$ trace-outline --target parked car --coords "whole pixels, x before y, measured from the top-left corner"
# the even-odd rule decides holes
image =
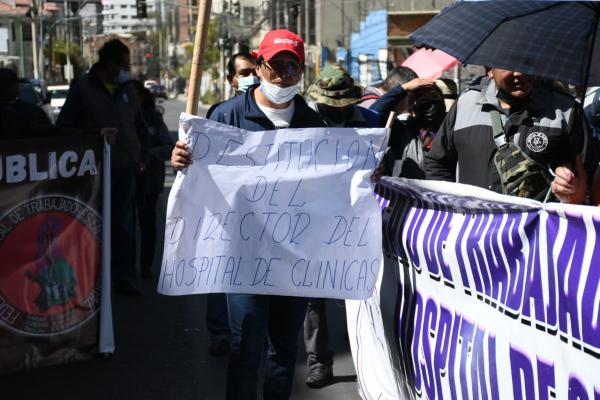
[[[66,99],[69,89],[69,85],[56,85],[54,86],[49,86],[48,90],[50,97],[50,104],[54,117],[57,118],[59,114]]]
[[[37,105],[42,108],[47,115],[52,124],[55,120],[50,103],[50,97],[47,93],[41,81],[37,80],[19,79],[18,85],[19,87],[19,99],[22,101]]]

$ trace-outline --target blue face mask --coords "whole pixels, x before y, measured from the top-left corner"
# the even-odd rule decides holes
[[[121,84],[129,80],[130,80],[130,72],[127,70],[120,70],[117,78],[117,82],[120,84]]]
[[[253,75],[248,75],[250,76],[242,77],[238,78],[238,86],[237,91],[240,92],[246,92],[249,87],[259,83],[259,80],[257,76]]]

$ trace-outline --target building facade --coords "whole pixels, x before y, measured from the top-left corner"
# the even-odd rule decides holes
[[[38,9],[39,2],[31,0],[0,0],[0,66],[8,67],[15,70],[20,77],[34,78],[34,60],[38,62],[38,71],[42,69],[44,64],[43,53],[43,36],[40,32],[40,21],[50,21],[58,15],[58,9],[55,3],[43,3],[43,8]],[[37,51],[34,58],[34,47]],[[35,47],[33,39],[35,34]]]
[[[362,0],[358,3],[364,4],[362,10],[367,15],[362,18],[358,29],[352,33],[349,54],[346,59],[347,65],[353,77],[364,85],[368,85],[386,78],[389,69],[400,65],[412,52],[411,34],[434,17],[446,6],[454,2],[454,0],[435,0],[429,1],[403,0],[371,2]]]
[[[31,46],[31,29],[29,20],[26,16],[29,9],[28,5],[21,4],[17,4],[15,0],[0,0],[0,66],[7,67],[16,70],[19,76],[33,76],[33,72]]]
[[[136,0],[104,0],[102,12],[103,20],[103,33],[110,34],[128,34],[134,32],[143,32],[152,30],[155,26],[155,19],[149,17],[155,14],[157,4],[153,1],[147,1],[147,11],[149,18],[137,18]]]

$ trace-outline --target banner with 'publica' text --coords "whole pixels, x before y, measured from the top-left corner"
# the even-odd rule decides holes
[[[101,297],[103,227],[103,141],[101,135],[3,141],[0,152],[0,373],[4,372],[84,359],[99,351],[99,316]]]
[[[444,182],[428,182],[385,178],[377,188],[383,207],[384,265],[373,297],[368,301],[347,301],[349,331],[361,395],[364,399],[445,398],[478,399],[567,399],[592,400],[600,397],[600,208],[539,202],[500,195],[475,187]]]
[[[300,296],[363,299],[371,295],[381,261],[381,214],[370,184],[370,175],[380,162],[387,140],[387,129],[344,129],[309,128],[251,132],[184,114],[180,121],[180,137],[187,140],[192,152],[193,164],[177,176],[169,197],[162,268],[157,289],[160,293],[172,295],[215,292],[272,294]]]

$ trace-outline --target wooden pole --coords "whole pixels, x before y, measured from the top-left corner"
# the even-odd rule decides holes
[[[390,130],[392,126],[395,118],[397,114],[395,113],[397,112],[392,111],[389,115],[386,123],[385,128],[390,128]]]
[[[186,113],[196,115],[198,111],[198,104],[201,78],[202,74],[202,67],[204,60],[204,50],[205,52],[212,0],[201,0],[199,4],[197,24],[196,28],[191,70],[186,108]]]

